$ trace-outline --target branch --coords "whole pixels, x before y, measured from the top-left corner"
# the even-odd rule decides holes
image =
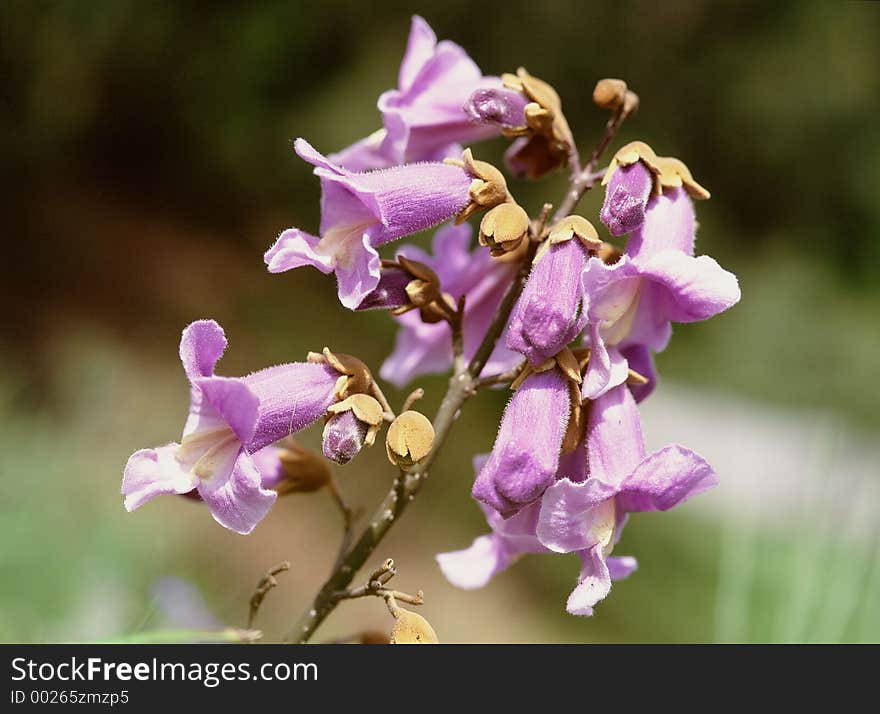
[[[289,561],[282,561],[271,568],[262,576],[250,600],[249,613],[247,623],[247,629],[252,631],[254,621],[263,601],[270,590],[277,586],[278,582],[274,576],[290,569],[291,565]]]

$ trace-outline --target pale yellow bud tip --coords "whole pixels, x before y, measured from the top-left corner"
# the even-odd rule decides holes
[[[388,429],[386,437],[386,449],[389,460],[396,465],[404,467],[410,466],[422,460],[430,452],[434,438],[434,427],[424,414],[411,410],[403,413],[394,420]]]
[[[403,608],[399,608],[396,614],[396,620],[390,638],[390,644],[439,644],[439,638],[429,622],[421,615]]]
[[[624,102],[627,91],[627,85],[623,80],[610,78],[605,78],[598,81],[594,89],[593,96],[594,103],[601,108],[611,110],[617,110]]]

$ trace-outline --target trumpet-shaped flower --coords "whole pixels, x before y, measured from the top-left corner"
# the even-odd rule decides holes
[[[511,317],[507,339],[507,347],[526,356],[533,366],[537,366],[554,356],[576,337],[584,327],[586,318],[583,308],[583,289],[581,274],[589,257],[588,249],[579,239],[573,238],[551,246],[535,264]]]
[[[492,258],[485,249],[470,250],[472,228],[464,224],[444,226],[435,233],[431,255],[417,247],[405,246],[398,252],[409,259],[423,263],[433,270],[439,277],[443,290],[457,301],[463,294],[466,298],[463,326],[463,344],[465,357],[471,359],[494,316],[517,269],[514,263]],[[401,315],[397,319],[401,326],[393,352],[385,361],[380,370],[381,377],[398,386],[402,386],[421,375],[446,371],[452,364],[449,324],[445,322],[425,323],[416,311]],[[506,348],[501,338],[484,369],[483,374],[502,372],[516,364],[520,356]]]
[[[320,238],[295,228],[285,230],[264,256],[269,271],[275,273],[309,265],[326,274],[336,273],[339,298],[344,306],[353,309],[379,284],[380,262],[376,247],[398,238],[418,232],[451,218],[467,205],[472,178],[464,168],[440,163],[419,163],[362,173],[351,172],[329,161],[301,138],[294,143],[298,155],[316,167],[314,172],[320,179],[322,190]]]
[[[558,468],[562,443],[566,433],[571,413],[570,388],[566,377],[558,367],[528,376],[514,393],[504,413],[491,455],[478,474],[472,490],[473,497],[491,507],[505,517],[509,517],[525,506],[539,499],[546,488],[553,483]]]
[[[589,616],[598,602],[609,594],[612,581],[627,577],[638,567],[634,557],[611,555],[631,512],[666,510],[713,486],[718,479],[709,465],[695,453],[678,445],[671,445],[649,455],[645,452],[637,406],[627,387],[622,385],[601,396],[590,407],[585,437],[576,451],[561,457],[555,482],[548,487],[540,498],[506,519],[494,509],[481,504],[492,532],[475,539],[470,547],[460,551],[438,554],[437,560],[446,578],[456,586],[468,589],[482,587],[524,553],[577,553],[582,562],[577,585],[568,598],[567,609],[571,614]],[[475,461],[475,470],[482,473],[488,460],[485,456]]]
[[[336,399],[334,390],[339,374],[326,364],[296,363],[274,366],[240,378],[221,377],[214,374],[214,367],[224,352],[227,342],[222,329],[214,320],[201,320],[191,324],[182,332],[180,355],[190,386],[191,396],[189,412],[180,442],[135,452],[127,461],[121,485],[126,509],[132,511],[158,495],[195,492],[208,506],[214,518],[225,527],[242,534],[248,534],[267,513],[276,497],[270,486],[277,472],[277,454],[266,447],[319,419]]]
[[[437,41],[436,35],[424,19],[414,15],[407,47],[399,71],[398,88],[386,91],[378,100],[384,128],[334,155],[330,158],[350,170],[364,170],[420,161],[435,161],[460,154],[460,144],[468,144],[497,135],[498,128],[473,121],[463,108],[471,94],[481,87],[500,86],[500,78],[484,76],[462,47],[450,41]]]
[[[624,563],[618,561],[609,569],[608,556],[614,548],[629,512],[664,511],[704,491],[717,483],[717,475],[697,453],[678,445],[670,445],[646,456],[637,406],[627,387],[621,384],[591,404],[584,446],[586,469],[562,477],[545,491],[535,533],[542,545],[555,552],[577,552],[581,557],[583,566],[578,585],[569,597],[567,608],[572,614],[591,615],[593,606],[608,594],[614,574]]]
[[[655,351],[662,351],[670,340],[672,322],[692,322],[708,319],[740,301],[740,290],[736,277],[724,269],[710,256],[693,256],[695,223],[692,201],[683,188],[672,188],[650,200],[644,221],[630,237],[626,252],[615,264],[608,265],[598,258],[589,259],[582,276],[587,307],[588,332],[587,343],[591,348],[590,362],[583,384],[583,395],[593,399],[626,379],[627,363],[623,353],[632,346],[643,346]]]

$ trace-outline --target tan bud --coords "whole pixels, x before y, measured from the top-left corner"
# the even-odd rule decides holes
[[[578,215],[571,215],[564,218],[554,225],[549,234],[548,241],[552,244],[563,242],[576,237],[589,249],[597,250],[601,247],[602,243],[594,226],[586,219]]]
[[[331,352],[329,348],[325,347],[320,355],[310,352],[307,361],[327,364],[340,373],[340,377],[337,381],[335,391],[338,398],[342,400],[353,394],[370,392],[373,382],[372,374],[366,364],[357,358],[346,354]]]
[[[419,614],[402,608],[397,608],[395,623],[390,636],[390,644],[439,644],[439,638],[429,622]]]
[[[282,477],[275,489],[280,496],[291,493],[305,493],[317,491],[327,484],[332,476],[327,462],[317,454],[305,449],[294,443],[289,443],[278,452]]]
[[[481,245],[488,246],[492,255],[496,256],[516,250],[520,245],[527,234],[529,229],[529,219],[524,209],[515,203],[504,203],[493,208],[485,214],[481,222],[479,238]]]
[[[619,79],[607,78],[598,80],[593,92],[593,100],[595,104],[601,108],[609,110],[615,110],[622,106],[627,92],[627,86],[625,81]]]
[[[681,160],[671,157],[657,157],[657,162],[661,169],[659,179],[662,189],[684,187],[686,191],[693,199],[702,200],[710,198],[710,192],[702,186],[694,179],[690,170]]]
[[[456,216],[456,223],[460,224],[480,209],[493,207],[505,202],[509,197],[505,178],[501,171],[488,162],[475,160],[469,148],[464,150],[461,160],[455,159],[446,159],[445,163],[462,167],[473,177],[469,190],[470,203]]]
[[[413,305],[420,308],[433,302],[441,296],[441,285],[440,280],[436,273],[425,264],[399,256],[398,263],[414,278],[405,288],[406,293]]]
[[[422,460],[430,452],[434,438],[434,428],[430,421],[421,413],[413,410],[409,410],[399,415],[388,428],[386,439],[386,449],[388,457],[392,464],[403,467],[408,467]]]
[[[637,112],[639,108],[640,102],[639,96],[634,92],[627,90],[624,98],[623,107],[623,112],[626,117]]]

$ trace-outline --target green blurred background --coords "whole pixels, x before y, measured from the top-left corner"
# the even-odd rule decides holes
[[[579,569],[575,557],[529,556],[482,591],[466,593],[447,585],[433,562],[433,553],[463,547],[486,528],[469,494],[471,454],[489,450],[505,394],[483,394],[468,406],[422,495],[374,556],[398,561],[397,588],[426,591],[425,613],[444,641],[606,642],[611,641],[879,641],[880,584],[880,390],[876,377],[880,340],[880,131],[880,8],[870,3],[783,2],[657,3],[436,3],[26,2],[0,3],[0,127],[4,321],[0,365],[0,637],[5,641],[100,640],[190,624],[243,624],[252,587],[267,566],[286,558],[294,564],[265,604],[258,625],[276,639],[300,612],[329,569],[339,538],[338,516],[326,494],[284,498],[250,538],[223,531],[198,504],[166,497],[127,515],[118,494],[122,467],[132,450],[178,438],[188,398],[176,351],[181,328],[195,318],[214,317],[231,338],[221,372],[236,375],[328,345],[358,354],[377,368],[390,348],[396,328],[384,314],[352,315],[337,306],[333,281],[308,270],[273,277],[266,273],[260,256],[285,226],[316,227],[318,184],[290,147],[296,135],[332,152],[379,127],[375,98],[394,83],[413,11],[424,15],[440,37],[456,40],[491,75],[523,66],[557,86],[582,148],[598,139],[605,116],[590,103],[591,87],[600,76],[622,76],[642,97],[642,111],[624,129],[618,143],[638,138],[685,160],[714,197],[700,206],[700,249],[740,275],[742,304],[708,323],[681,327],[658,361],[663,382],[643,410],[649,447],[677,440],[708,456],[722,477],[720,488],[674,512],[633,518],[617,551],[639,557],[641,570],[616,586],[591,620],[569,617],[562,608]],[[372,508],[392,476],[379,448],[337,471],[352,501]],[[319,641],[391,625],[380,601],[344,603],[319,633]],[[532,210],[562,194],[563,178],[514,186],[515,194]],[[424,409],[430,413],[445,382],[431,377]],[[480,156],[498,157],[505,144],[500,140],[481,146]],[[601,195],[586,199],[583,210],[594,220]],[[303,442],[317,448],[320,435],[313,429]]]

